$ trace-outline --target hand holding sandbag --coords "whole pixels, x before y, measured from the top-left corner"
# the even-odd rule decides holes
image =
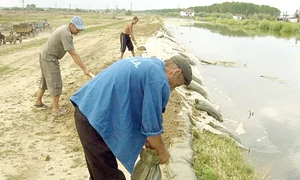
[[[137,163],[134,169],[132,176],[132,180],[161,180],[162,178],[161,171],[159,165],[161,161],[161,160],[156,151],[157,150],[147,149],[142,149],[140,156],[140,160]]]

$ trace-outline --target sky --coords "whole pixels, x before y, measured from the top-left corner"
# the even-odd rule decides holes
[[[125,8],[126,9],[130,9],[130,5],[132,2],[132,9],[135,10],[158,9],[169,8],[187,8],[193,6],[203,6],[210,5],[215,3],[219,3],[226,2],[226,0],[165,0],[106,0],[48,0],[24,0],[25,4],[35,4],[39,7],[48,7],[69,8],[69,5],[71,5],[71,8],[96,9],[116,8],[116,4],[119,9]],[[282,11],[286,11],[290,14],[293,14],[300,6],[300,0],[243,0],[245,1],[234,0],[237,2],[247,2],[262,5],[267,5],[275,7]],[[0,0],[0,7],[11,7],[15,6],[22,7],[22,0]],[[229,0],[227,1],[233,1]]]

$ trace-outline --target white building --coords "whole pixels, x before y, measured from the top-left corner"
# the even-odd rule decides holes
[[[235,20],[242,20],[242,16],[236,15],[234,15],[233,18]]]
[[[195,13],[195,12],[189,9],[185,9],[187,10],[182,10],[180,13],[180,17],[194,17]]]
[[[299,22],[298,18],[291,18],[290,17],[289,22],[295,23],[298,23]]]

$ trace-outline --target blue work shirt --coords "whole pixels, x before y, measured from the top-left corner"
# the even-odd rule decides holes
[[[163,120],[162,113],[168,101],[170,93],[170,86],[165,71],[165,65],[163,61],[155,58],[129,58],[120,60],[107,68],[86,84],[71,97],[71,101],[78,106],[80,110],[86,117],[90,123],[102,137],[115,156],[119,159],[128,171],[132,174],[134,165],[137,158],[146,141],[147,136],[157,136],[163,132]]]

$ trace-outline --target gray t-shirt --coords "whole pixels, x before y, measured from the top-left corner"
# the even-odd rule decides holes
[[[42,58],[50,61],[57,60],[61,59],[65,55],[67,51],[75,49],[73,43],[73,37],[69,28],[69,25],[63,25],[56,29],[50,36],[47,41],[44,45],[41,51],[41,54]]]

